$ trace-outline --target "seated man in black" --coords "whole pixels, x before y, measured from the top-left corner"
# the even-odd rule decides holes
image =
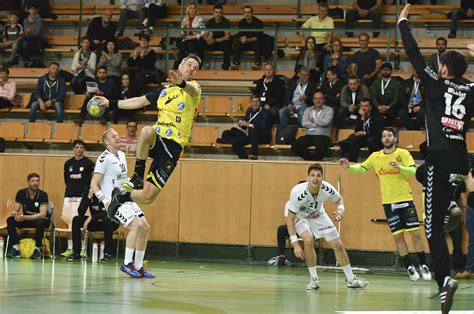
[[[80,260],[81,242],[81,228],[88,231],[104,231],[104,243],[105,241],[104,256],[100,260],[100,262],[107,262],[111,260],[112,245],[113,237],[113,232],[118,229],[119,225],[107,218],[107,215],[103,205],[92,192],[89,187],[84,190],[78,210],[78,215],[73,218],[72,226],[73,246],[73,252],[67,259],[67,261],[73,261]],[[92,216],[85,216],[88,207]]]
[[[79,120],[74,121],[81,126],[83,123],[87,115],[87,103],[92,97],[96,95],[103,96],[109,99],[118,99],[119,95],[118,87],[113,79],[107,77],[107,68],[104,66],[100,66],[96,72],[96,78],[94,81],[97,85],[97,91],[87,91],[85,100],[81,109]],[[102,117],[101,122],[108,121],[108,117],[109,113],[107,111]]]
[[[355,129],[353,134],[352,134],[346,139],[340,142],[341,150],[341,156],[347,155],[349,162],[357,162],[361,148],[367,146],[370,154],[383,148],[381,141],[381,135],[384,125],[384,121],[377,109],[373,108],[370,98],[363,98],[360,103],[360,107],[357,118],[355,122]]]
[[[403,126],[408,130],[419,130],[425,128],[425,114],[424,101],[425,97],[424,88],[418,75],[414,69],[413,74],[409,79],[403,81],[399,96],[400,108],[398,115]],[[416,120],[411,119],[416,117]]]
[[[218,50],[223,51],[224,57],[224,61],[221,66],[223,70],[228,70],[230,66],[230,55],[231,51],[230,34],[230,30],[224,31],[206,31],[204,35],[204,39],[206,43],[205,48],[207,50],[214,51]],[[213,8],[213,18],[207,21],[206,25],[206,29],[221,28],[230,28],[230,22],[227,18],[223,16],[223,8],[221,4],[216,4]]]
[[[239,127],[246,129],[248,134],[242,133],[242,135],[237,137],[232,140],[232,149],[240,159],[247,159],[258,160],[258,144],[269,144],[271,140],[271,132],[272,126],[270,123],[270,119],[268,111],[263,108],[259,96],[253,96],[251,100],[251,105],[247,110],[245,117],[238,122]],[[251,155],[249,156],[243,147],[248,144],[251,144]]]
[[[20,256],[19,245],[19,237],[16,228],[36,228],[35,236],[36,246],[31,257],[34,259],[41,259],[40,248],[41,247],[45,229],[50,226],[50,220],[47,216],[49,202],[47,193],[39,189],[40,181],[40,176],[36,173],[30,173],[27,177],[28,187],[17,192],[15,200],[15,206],[11,215],[7,220],[7,225],[8,233],[12,247],[10,257],[15,258],[19,258]],[[20,207],[22,210],[23,214],[20,214]]]

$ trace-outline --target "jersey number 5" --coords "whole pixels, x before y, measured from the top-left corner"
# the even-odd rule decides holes
[[[466,113],[466,109],[464,105],[462,103],[464,99],[464,97],[458,97],[453,104],[453,95],[446,92],[444,95],[445,97],[445,105],[446,103],[445,111],[445,115],[452,116],[462,120]]]

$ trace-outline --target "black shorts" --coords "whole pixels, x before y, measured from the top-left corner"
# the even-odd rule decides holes
[[[154,145],[150,149],[149,153],[149,157],[153,159],[153,161],[150,167],[149,172],[147,177],[147,181],[151,183],[160,189],[162,189],[172,173],[176,166],[179,158],[182,151],[182,147],[177,143],[171,140],[161,137],[157,135]]]
[[[389,204],[385,204],[383,205],[388,224],[393,235],[401,233],[406,231],[410,231],[419,230],[419,222],[417,213],[415,205],[413,201],[407,201],[405,202],[400,202]]]

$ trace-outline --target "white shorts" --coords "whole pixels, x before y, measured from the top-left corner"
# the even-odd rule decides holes
[[[301,236],[305,231],[310,231],[315,238],[319,238],[324,237],[326,241],[330,241],[335,239],[339,237],[337,230],[332,221],[329,217],[325,211],[319,217],[315,219],[305,218],[300,218],[295,222],[295,226],[297,234]]]
[[[77,216],[78,214],[78,208],[80,204],[81,198],[82,197],[65,197],[64,199],[61,218],[68,226],[70,230],[72,227],[72,223],[73,217]]]
[[[123,204],[122,204],[117,211],[114,217],[125,227],[127,227],[135,218],[144,216],[143,212],[137,204],[133,202],[127,202]]]

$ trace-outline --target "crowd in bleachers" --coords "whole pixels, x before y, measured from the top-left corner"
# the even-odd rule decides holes
[[[260,109],[267,111],[264,136],[258,135],[262,140],[249,139],[248,143],[269,143],[268,135],[274,125],[278,125],[277,138],[279,133],[297,132],[293,125],[305,129],[305,137],[293,143],[293,152],[306,159],[320,160],[326,156],[327,149],[332,141],[332,130],[356,126],[355,132],[341,146],[341,153],[358,157],[357,147],[369,146],[369,152],[380,147],[369,137],[378,136],[382,125],[396,124],[409,130],[423,130],[424,112],[423,104],[424,90],[415,71],[406,79],[393,74],[393,64],[383,63],[379,50],[370,47],[371,34],[364,33],[358,34],[359,50],[348,54],[341,40],[333,34],[334,22],[329,5],[321,1],[317,14],[307,19],[301,26],[300,37],[302,48],[296,58],[293,77],[280,76],[271,63],[275,38],[263,32],[263,22],[255,15],[251,5],[243,5],[238,34],[227,30],[212,31],[213,28],[229,28],[231,23],[225,16],[225,7],[219,4],[214,5],[211,18],[206,21],[199,13],[199,5],[191,2],[186,8],[180,25],[183,30],[177,42],[177,55],[174,67],[188,54],[193,53],[206,60],[208,51],[223,51],[222,70],[239,70],[243,51],[252,51],[254,56],[252,70],[263,70],[264,74],[256,83],[252,93],[259,98],[261,107],[249,106],[242,121],[250,119]],[[40,78],[27,106],[30,110],[29,121],[35,122],[38,111],[55,110],[57,123],[63,123],[66,93],[85,94],[79,117],[73,121],[80,126],[88,119],[87,102],[95,95],[103,95],[110,99],[125,99],[145,94],[147,84],[160,84],[166,79],[163,71],[156,66],[158,55],[149,42],[155,35],[156,20],[166,17],[167,11],[165,0],[120,1],[120,14],[118,26],[114,23],[112,9],[106,9],[90,21],[86,35],[80,39],[80,48],[75,52],[71,66],[54,61],[48,64],[48,72]],[[3,29],[0,48],[5,58],[0,74],[0,108],[18,107],[19,99],[14,79],[9,78],[9,69],[21,65],[25,67],[45,67],[43,56],[48,30],[42,18],[58,18],[48,11],[47,1],[24,1],[22,11],[9,13]],[[373,29],[380,29],[382,0],[355,0],[345,15],[346,28],[353,30],[355,21],[359,19],[373,19]],[[123,48],[124,34],[135,30],[127,29],[126,20],[138,17],[139,43],[133,45],[129,56],[124,61],[119,48]],[[474,1],[462,0],[460,7],[452,12],[450,37],[456,37],[458,20],[473,18]],[[435,42],[437,50],[427,61],[433,68],[437,67],[440,55],[450,47],[448,41],[440,36]],[[120,118],[130,119],[136,113],[118,110],[102,115],[101,122],[118,123]],[[304,29],[324,28],[328,31],[312,31],[309,35]],[[305,150],[309,146],[315,146],[317,153]],[[257,158],[257,151],[253,148],[251,156]],[[241,158],[248,158],[247,154],[237,153]],[[346,32],[346,36],[353,37],[353,32]],[[238,124],[244,127],[252,122]],[[373,38],[380,34],[374,30]],[[248,137],[253,132],[244,132]],[[372,124],[378,125],[375,131]]]

